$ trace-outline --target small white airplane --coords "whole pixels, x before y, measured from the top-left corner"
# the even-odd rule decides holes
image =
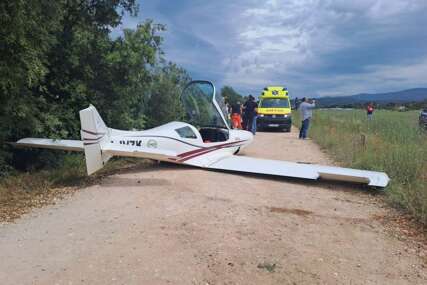
[[[184,90],[181,99],[187,114],[188,122],[171,122],[151,129],[140,131],[125,131],[108,128],[93,105],[80,111],[81,131],[81,140],[59,140],[35,138],[25,138],[15,142],[17,146],[57,149],[72,151],[84,151],[88,175],[98,171],[112,156],[137,157],[193,166],[210,169],[280,176],[316,180],[323,179],[364,183],[370,186],[381,187],[387,186],[389,179],[386,173],[379,172],[283,161],[262,159],[235,155],[253,141],[253,134],[247,131],[230,129],[226,117],[227,112],[222,98],[216,98],[215,86],[210,81],[191,81]]]

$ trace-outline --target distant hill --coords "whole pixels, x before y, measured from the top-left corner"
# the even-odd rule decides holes
[[[382,104],[393,103],[397,103],[401,104],[411,102],[419,102],[427,100],[427,88],[415,88],[401,91],[385,93],[369,94],[365,93],[354,95],[349,96],[327,97],[321,97],[316,99],[317,105],[321,107],[329,107],[362,104],[373,102]]]

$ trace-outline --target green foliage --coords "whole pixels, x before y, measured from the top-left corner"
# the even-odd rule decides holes
[[[78,112],[90,104],[95,105],[108,125],[115,128],[129,129],[146,127],[148,119],[151,125],[166,121],[175,116],[181,117],[177,95],[188,77],[185,71],[172,64],[163,64],[161,47],[162,39],[159,33],[165,30],[165,27],[150,20],[140,24],[134,30],[126,29],[122,36],[114,39],[110,37],[110,30],[120,24],[124,12],[135,16],[138,9],[135,0],[95,0],[91,1],[73,0],[46,1],[40,0],[30,1],[18,0],[16,1],[1,1],[0,6],[0,55],[0,176],[4,175],[15,167],[30,169],[35,167],[53,165],[56,160],[62,160],[62,154],[49,154],[39,151],[22,153],[11,148],[3,142],[16,140],[23,137],[42,137],[79,139],[80,126]],[[148,111],[149,100],[162,111],[155,114]]]
[[[156,74],[153,74],[153,70],[158,64],[158,59],[160,52],[161,38],[156,34],[166,28],[162,25],[154,24],[151,20],[137,26],[136,30],[124,30],[124,36],[117,39],[113,42],[112,50],[108,55],[108,66],[107,70],[111,71],[110,79],[112,84],[111,89],[106,91],[112,93],[108,96],[103,96],[96,100],[101,101],[99,109],[108,111],[101,115],[105,117],[106,123],[116,128],[125,129],[135,128],[140,129],[145,126],[145,104],[148,99],[150,87],[156,79]]]
[[[237,103],[235,102],[240,101],[242,104],[244,101],[244,99],[242,95],[238,93],[230,86],[224,86],[221,90],[221,96],[224,98],[225,102],[231,104],[231,105]]]
[[[384,171],[390,176],[391,182],[387,192],[390,202],[406,209],[427,225],[427,133],[418,127],[418,112],[404,112],[377,110],[372,121],[367,120],[365,110],[316,110],[309,133],[320,145],[328,150],[339,161],[344,165],[356,168]]]
[[[147,104],[147,112],[148,126],[151,127],[157,126],[175,120],[182,120],[184,116],[184,111],[180,100],[180,96],[185,85],[191,81],[189,76],[186,71],[171,63],[166,64],[155,72],[155,79],[150,89],[150,97]]]
[[[47,65],[48,59],[47,53],[49,49],[56,41],[54,34],[62,14],[61,6],[58,2],[16,0],[18,1],[1,1],[0,9],[0,100],[0,175],[10,169],[6,162],[12,156],[4,143],[8,139],[32,132],[38,134],[42,129],[40,121],[44,119],[43,112],[31,112],[31,110],[43,108],[44,99],[33,95],[32,90],[39,88],[41,82],[48,71]],[[47,119],[45,129],[51,129],[56,122]]]

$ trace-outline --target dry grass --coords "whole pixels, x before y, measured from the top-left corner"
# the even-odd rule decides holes
[[[41,207],[45,205],[55,203],[56,200],[73,193],[79,188],[97,183],[104,177],[122,171],[137,167],[143,167],[149,163],[147,160],[129,159],[114,159],[107,164],[102,170],[91,176],[87,176],[85,166],[84,157],[80,154],[70,154],[65,156],[62,165],[58,168],[51,170],[45,170],[28,173],[17,173],[4,178],[0,182],[0,222],[10,222],[28,212],[33,208]]]
[[[340,163],[345,166],[364,169],[384,171],[390,176],[391,182],[386,191],[389,202],[398,207],[405,209],[423,223],[427,224],[427,133],[418,127],[417,118],[418,112],[399,112],[380,110],[375,112],[374,121],[367,121],[364,110],[316,110],[309,134],[313,139]],[[298,114],[295,114],[295,123],[299,123]]]

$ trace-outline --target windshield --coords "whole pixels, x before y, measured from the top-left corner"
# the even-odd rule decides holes
[[[226,103],[225,102],[224,98],[221,94],[217,92],[215,95],[215,99],[226,121],[226,124],[229,126],[231,122],[230,123],[230,119]]]
[[[261,103],[260,104],[260,108],[289,108],[289,100],[287,99],[281,98],[283,99],[272,98],[268,98],[266,99],[262,99]]]
[[[183,92],[181,99],[185,109],[187,122],[197,127],[211,127],[228,128],[220,109],[214,97],[215,91],[213,84],[207,81],[193,81],[187,85]]]

